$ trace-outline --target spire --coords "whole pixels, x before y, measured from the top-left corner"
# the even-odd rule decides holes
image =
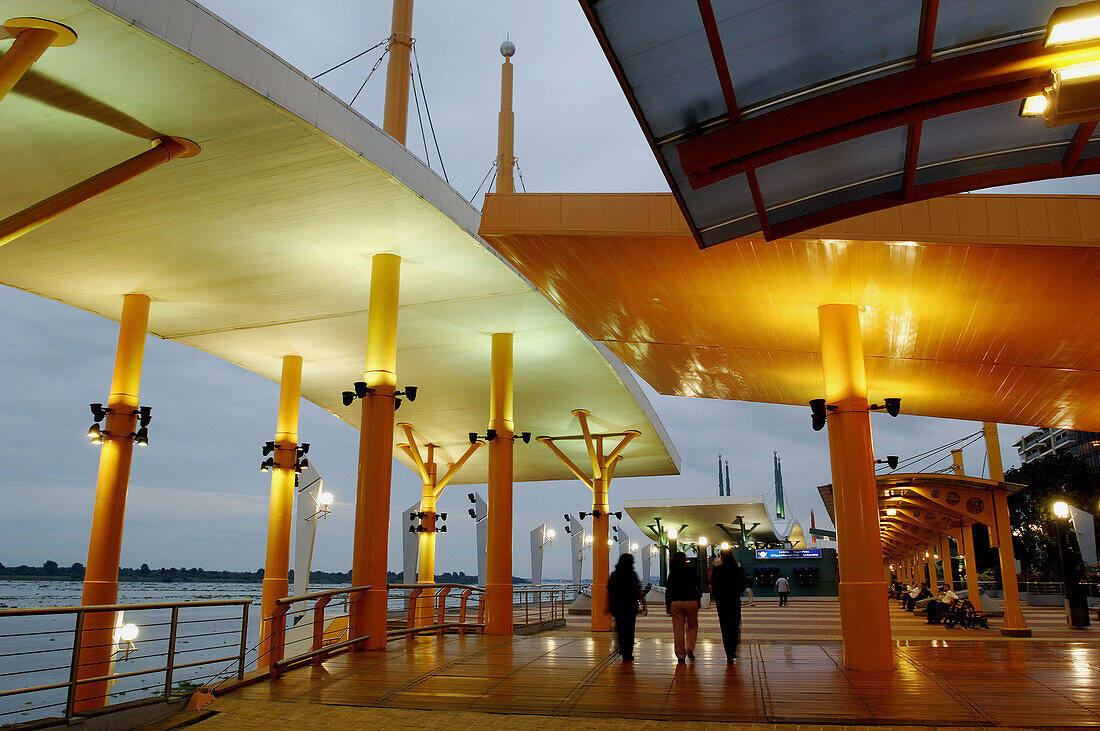
[[[812,531],[816,528],[814,512],[811,508],[810,522],[811,534],[811,540],[813,545],[816,545],[817,541],[817,536]]]
[[[513,169],[515,164],[514,149],[514,114],[512,110],[513,67],[509,60],[515,53],[515,45],[507,39],[499,49],[504,58],[501,75],[501,102],[498,120],[498,147],[496,189],[496,193],[514,193]]]
[[[729,469],[729,462],[728,458],[725,462],[725,478],[726,496],[732,496]]]
[[[722,456],[719,452],[718,457],[718,496],[724,496],[725,493],[724,490],[722,472]]]
[[[785,519],[785,510],[783,492],[783,487],[781,469],[781,462],[776,451],[773,451],[774,469],[775,507],[776,513],[776,517],[780,519]]]

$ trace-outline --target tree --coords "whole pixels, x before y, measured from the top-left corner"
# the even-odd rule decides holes
[[[52,575],[56,574],[58,569],[58,563],[52,560],[47,560],[43,565],[44,572],[48,575]]]
[[[1091,510],[1100,500],[1100,475],[1092,471],[1087,462],[1068,452],[1054,454],[1007,471],[1004,478],[1007,482],[1028,485],[1008,499],[1013,536],[1013,547],[1024,571],[1039,574],[1046,578],[1061,576],[1051,505],[1060,499],[1079,509]]]

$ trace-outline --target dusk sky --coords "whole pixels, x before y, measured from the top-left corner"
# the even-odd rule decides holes
[[[667,192],[667,185],[577,2],[417,0],[414,21],[417,57],[442,157],[452,186],[469,199],[495,158],[501,41],[515,42],[516,153],[528,192]],[[264,564],[269,476],[257,471],[262,443],[273,438],[278,386],[258,376],[181,344],[148,339],[140,400],[154,407],[149,446],[134,453],[121,564],[254,570]],[[54,302],[7,288],[0,290],[0,383],[4,383],[5,407],[0,418],[0,563],[85,562],[99,451],[87,444],[88,402],[106,401],[118,324]],[[812,508],[821,527],[829,524],[815,487],[830,481],[826,432],[812,432],[808,408],[660,396],[643,386],[682,457],[682,476],[615,480],[612,489],[613,511],[626,499],[716,496],[716,454],[730,459],[734,495],[771,494],[773,449],[782,457],[789,514],[808,526]],[[332,0],[321,4],[277,0],[205,0],[207,7],[311,77],[380,41],[389,34],[390,1]],[[299,435],[313,445],[309,457],[336,498],[331,516],[320,525],[314,569],[350,569],[358,434],[328,413],[304,401]],[[576,480],[515,485],[514,575],[529,576],[528,531],[546,520],[563,538],[562,513],[590,509],[589,491]],[[872,416],[876,454],[910,456],[978,431],[981,424],[916,417]],[[448,533],[441,536],[437,570],[476,573],[473,521],[466,516],[466,493],[479,487],[455,486],[444,492],[439,509],[449,512]],[[396,461],[392,491],[390,569],[400,570],[400,513],[420,497],[420,479]],[[381,49],[318,80],[341,99],[350,101]],[[383,64],[354,105],[360,113],[380,126],[385,80]],[[1017,187],[1032,192],[1086,193],[1098,190],[1095,178]],[[544,577],[568,576],[569,554],[566,539],[548,548]],[[1028,429],[1003,424],[1000,437],[1005,468],[1019,462],[1012,444]],[[979,440],[964,452],[969,474],[986,475],[984,444]],[[424,157],[415,107],[410,114],[408,146]],[[634,540],[644,543],[638,530],[624,520],[622,524]]]

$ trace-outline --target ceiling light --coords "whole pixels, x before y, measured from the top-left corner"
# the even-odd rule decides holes
[[[1100,2],[1093,1],[1056,9],[1052,14],[1048,22],[1044,46],[1060,46],[1100,40]]]
[[[1022,101],[1018,114],[1022,117],[1038,117],[1042,116],[1047,106],[1048,101],[1045,94],[1038,94],[1026,98]]]
[[[724,541],[720,543],[720,550],[725,551],[730,549],[730,545],[729,542]]]
[[[678,532],[675,528],[670,528],[667,532],[667,536],[669,540],[676,540],[678,536]]]
[[[894,508],[887,508],[886,513],[888,517],[893,517],[897,515],[897,510]]]

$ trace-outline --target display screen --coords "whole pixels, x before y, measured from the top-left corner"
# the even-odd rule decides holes
[[[821,558],[821,549],[759,549],[755,551],[755,559],[800,559]]]

